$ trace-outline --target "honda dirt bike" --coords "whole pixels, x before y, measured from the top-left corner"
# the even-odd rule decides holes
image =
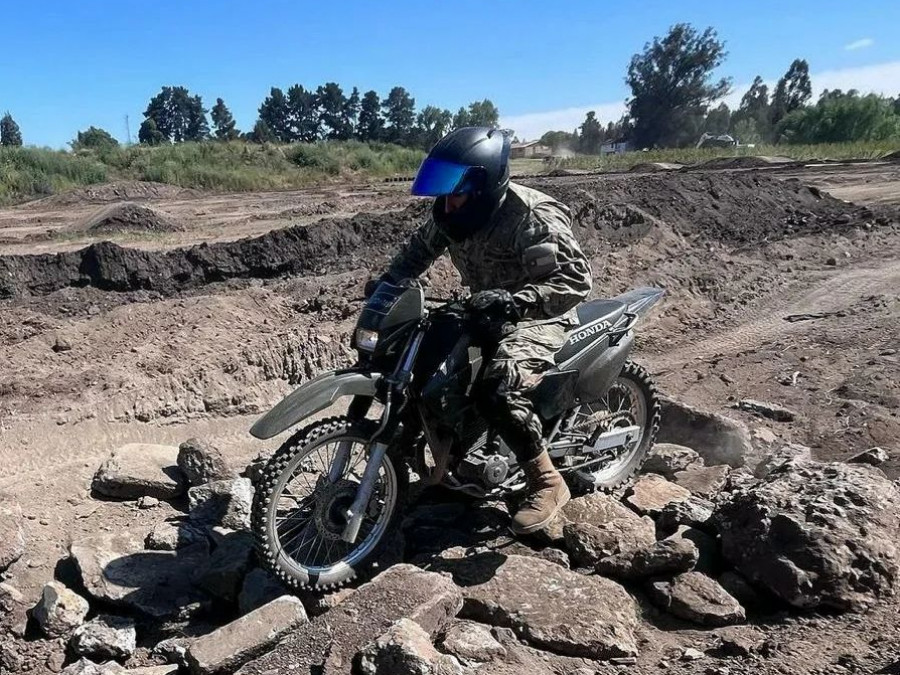
[[[290,587],[322,589],[342,585],[373,563],[399,523],[411,466],[426,484],[438,484],[482,498],[509,496],[524,486],[524,475],[512,452],[478,412],[470,395],[482,365],[481,349],[471,340],[465,303],[458,299],[427,308],[423,290],[417,285],[381,284],[364,306],[351,341],[360,358],[354,367],[322,374],[295,390],[252,426],[251,433],[262,440],[272,438],[348,396],[347,414],[313,422],[293,434],[269,460],[257,484],[251,519],[259,555],[265,565]],[[579,322],[556,355],[556,364],[529,394],[545,429],[545,443],[554,462],[575,490],[614,490],[630,482],[648,455],[658,430],[659,406],[653,382],[646,370],[627,359],[633,345],[635,325],[664,294],[660,289],[642,287],[612,299],[587,302],[576,308]]]

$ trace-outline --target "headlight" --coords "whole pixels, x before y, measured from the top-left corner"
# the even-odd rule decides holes
[[[375,350],[378,340],[378,333],[372,330],[361,328],[357,328],[355,336],[356,348],[362,351],[371,352]]]

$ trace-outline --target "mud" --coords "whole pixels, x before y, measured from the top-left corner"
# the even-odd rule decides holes
[[[130,202],[114,203],[100,209],[76,226],[76,230],[81,230],[92,233],[99,234],[130,231],[141,233],[163,233],[183,231],[184,226],[174,221],[167,215],[148,206]]]

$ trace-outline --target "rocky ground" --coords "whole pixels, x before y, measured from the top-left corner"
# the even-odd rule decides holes
[[[240,475],[254,457],[277,446],[251,440],[245,431],[256,415],[299,381],[351,358],[346,345],[363,279],[381,266],[420,220],[424,209],[390,185],[249,196],[172,194],[155,186],[127,185],[58,197],[0,212],[0,645],[0,672],[169,672],[178,667],[190,672],[537,673],[899,673],[897,582],[900,332],[900,165],[840,167],[654,173],[530,180],[571,205],[577,235],[593,262],[598,297],[648,283],[668,289],[668,300],[642,330],[636,357],[651,368],[667,394],[660,448],[638,483],[624,495],[580,497],[542,537],[517,542],[506,533],[507,504],[467,504],[433,491],[420,493],[374,580],[322,597],[290,597],[257,567],[244,528],[253,481]],[[457,283],[445,262],[428,277],[438,294]],[[135,236],[145,219],[153,233]]]

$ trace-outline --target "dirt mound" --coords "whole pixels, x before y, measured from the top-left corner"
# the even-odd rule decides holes
[[[898,150],[887,154],[882,157],[883,160],[900,161],[900,150]]]
[[[105,206],[93,213],[75,228],[79,231],[84,231],[97,234],[121,232],[139,232],[158,233],[183,231],[185,227],[173,221],[169,216],[148,206],[138,204],[131,202],[123,202]]]
[[[737,157],[722,157],[714,158],[692,166],[692,168],[711,169],[744,169],[770,167],[774,165],[782,165],[794,163],[796,161],[788,157],[774,156],[741,156]]]
[[[103,204],[124,201],[141,201],[190,198],[199,195],[198,191],[167,184],[145,181],[120,181],[83,187],[28,203],[25,207],[39,207],[43,208],[73,206],[88,204]]]
[[[670,171],[682,169],[685,165],[679,163],[665,162],[643,162],[630,167],[629,171],[633,173],[649,173],[665,171]]]
[[[782,181],[760,174],[708,174],[670,173],[644,176],[609,176],[578,180],[535,179],[527,182],[570,205],[577,236],[588,254],[598,254],[635,243],[654,231],[660,237],[737,246],[753,245],[808,234],[890,222],[897,214],[884,215],[837,200],[795,181]],[[209,283],[232,279],[314,275],[382,266],[425,218],[428,204],[423,201],[398,212],[326,219],[307,226],[296,226],[249,239],[196,246],[164,252],[134,250],[103,241],[78,251],[55,254],[0,257],[0,297],[45,294],[69,286],[89,286],[112,291],[152,290],[168,295]]]
[[[580,240],[587,248],[634,241],[635,213],[645,213],[662,222],[676,234],[734,246],[749,245],[850,227],[876,221],[887,222],[898,215],[894,213],[880,213],[839,200],[795,180],[782,180],[754,173],[668,173],[640,176],[600,177],[579,182],[533,181],[534,186],[552,195],[570,207]],[[610,218],[607,209],[611,205],[622,205],[623,218]]]

